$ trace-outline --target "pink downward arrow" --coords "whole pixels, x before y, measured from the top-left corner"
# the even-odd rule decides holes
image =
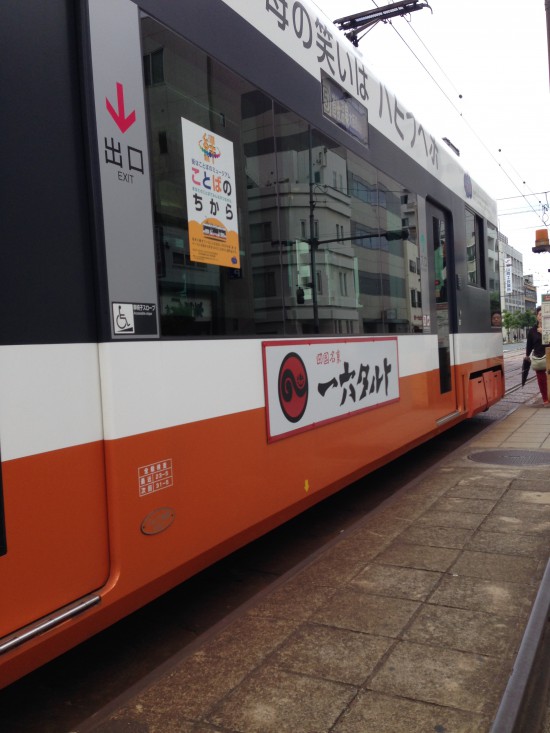
[[[116,111],[107,97],[106,100],[106,108],[119,128],[122,133],[125,133],[136,120],[136,114],[134,109],[127,117],[125,116],[124,97],[124,92],[123,85],[117,82],[116,84],[117,92],[117,102],[118,108]]]

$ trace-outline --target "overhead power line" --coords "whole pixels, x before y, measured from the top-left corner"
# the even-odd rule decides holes
[[[530,209],[542,222],[546,227],[549,207],[541,201],[537,202],[542,206],[542,215],[536,210],[528,200],[527,196],[540,195],[532,192],[527,194],[520,189],[518,185],[470,123],[464,116],[453,100],[442,87],[430,71],[401,34],[390,19],[384,19],[381,11],[385,8],[395,8],[392,17],[401,16],[409,13],[411,9],[420,9],[427,6],[431,8],[427,2],[418,6],[419,0],[414,0],[395,3],[389,6],[378,6],[376,2],[372,0],[375,10],[344,17],[333,21],[336,25],[353,20],[357,25],[357,19],[366,17],[374,19],[369,23],[355,29],[349,24],[349,32],[344,34],[349,38],[353,31],[356,37],[351,39],[355,46],[365,34],[358,39],[357,35],[362,29],[367,28],[366,33],[380,20],[389,24],[432,81],[437,87],[474,136],[518,192],[518,196],[508,198],[522,198]],[[459,99],[463,99],[463,95],[457,88],[433,54],[413,27],[411,21],[406,19],[410,28],[454,91]],[[524,179],[508,160],[508,164],[523,185],[527,185]],[[345,26],[340,25],[340,30],[345,30]],[[402,12],[409,5],[409,11]],[[502,148],[497,151],[502,154]],[[397,6],[401,6],[399,13]]]
[[[496,199],[497,201],[501,201],[519,198],[525,198],[525,196],[539,196],[543,195],[547,196],[550,192],[550,191],[544,191],[542,192],[538,192],[527,194],[522,194],[515,196],[504,197]]]
[[[433,82],[438,88],[475,137],[519,193],[519,197],[523,198],[533,213],[546,225],[545,208],[543,205],[543,216],[536,210],[527,199],[525,193],[521,191],[519,187],[507,171],[503,167],[494,154],[482,139],[474,128],[449,96],[443,89],[426,66],[421,60],[394,25],[390,20],[388,23],[425,71]],[[411,21],[407,21],[418,39],[422,44],[445,77],[458,94],[460,100],[463,96],[457,89],[418,34],[412,27]],[[525,186],[527,184],[509,161],[507,162]],[[375,0],[371,2],[376,6]],[[499,149],[499,153],[502,153],[502,149]]]

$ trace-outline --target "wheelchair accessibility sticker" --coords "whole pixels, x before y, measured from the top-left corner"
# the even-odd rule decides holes
[[[157,321],[156,314],[157,308],[156,304],[132,303],[124,303],[114,302],[112,306],[113,330],[114,335],[134,335],[141,336],[158,334]]]

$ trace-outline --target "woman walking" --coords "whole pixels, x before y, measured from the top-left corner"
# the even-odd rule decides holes
[[[537,324],[528,331],[526,346],[526,356],[531,362],[533,367],[533,361],[531,358],[531,352],[533,357],[541,358],[545,356],[545,347],[542,343],[542,319],[541,306],[536,307]],[[539,388],[545,408],[549,406],[547,386],[547,377],[546,368],[535,370]]]

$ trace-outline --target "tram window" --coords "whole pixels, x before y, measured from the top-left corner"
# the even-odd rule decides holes
[[[482,247],[483,239],[483,222],[481,218],[466,208],[465,215],[466,246],[467,258],[467,264],[468,282],[470,285],[483,286],[482,277],[482,267],[483,251]]]
[[[300,117],[146,15],[141,22],[151,149],[152,188],[156,239],[157,274],[163,336],[213,336],[331,334],[340,333],[345,322],[347,333],[418,333],[422,324],[421,298],[410,299],[410,291],[421,291],[420,274],[408,266],[420,258],[416,234],[416,195],[348,150],[340,146]],[[218,264],[225,230],[211,220],[208,231],[212,259],[200,258],[189,247],[189,206],[214,216],[215,197],[198,200],[186,188],[186,144],[182,131],[182,120],[200,126],[213,140],[226,140],[233,152],[236,211],[231,211],[238,226],[239,267]],[[210,169],[201,162],[199,175],[206,176],[210,185]],[[161,45],[163,56],[155,57]]]
[[[205,54],[150,18],[145,16],[141,21],[144,58],[151,61],[144,64],[151,147],[153,209],[156,237],[157,274],[161,317],[161,331],[164,336],[205,336],[254,334],[254,304],[247,189],[256,173],[248,161],[250,148],[256,150],[261,136],[266,134],[265,128],[251,128],[246,124],[250,114],[270,115],[271,101],[261,94],[255,95],[253,87],[216,63]],[[182,119],[194,123],[228,142],[233,151],[235,197],[239,210],[231,212],[241,235],[240,267],[226,267],[197,258],[189,248],[189,231],[185,177]],[[215,215],[219,205],[212,195],[196,203],[210,218],[208,235],[213,251],[220,250],[225,231],[218,227]],[[201,159],[199,167],[207,186],[213,186],[211,168]],[[163,51],[161,59],[154,56],[160,44]],[[254,259],[260,269],[264,264],[261,256]],[[265,167],[274,168],[265,155]],[[201,158],[198,146],[194,156]]]
[[[352,213],[352,233],[357,239],[352,240],[358,265],[359,300],[362,317],[362,331],[366,333],[418,333],[422,324],[422,312],[419,299],[412,300],[409,294],[411,290],[421,291],[420,271],[413,272],[409,262],[419,260],[419,253],[416,234],[416,196],[402,187],[398,182],[384,175],[357,157],[348,154],[349,185]],[[405,218],[410,225],[406,230],[401,226]]]

